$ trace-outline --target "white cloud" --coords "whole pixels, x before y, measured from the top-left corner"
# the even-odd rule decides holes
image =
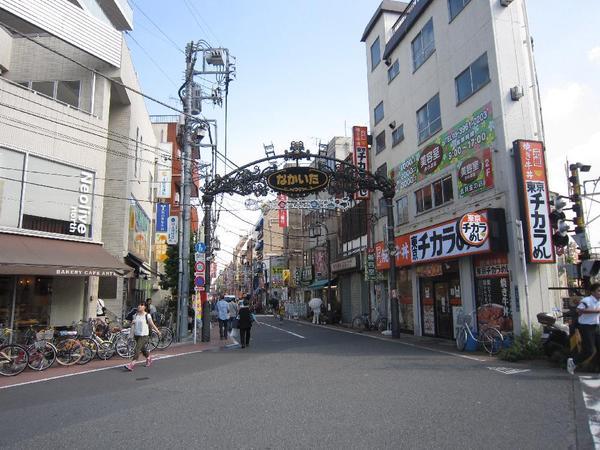
[[[588,55],[588,59],[591,63],[600,64],[600,46],[597,46],[589,50]]]

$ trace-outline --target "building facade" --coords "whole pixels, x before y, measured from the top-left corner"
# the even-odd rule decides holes
[[[96,314],[96,298],[105,298],[107,308],[118,316],[133,289],[126,289],[142,274],[126,263],[129,252],[137,253],[145,263],[151,264],[152,250],[144,239],[152,227],[152,189],[156,150],[156,141],[142,99],[124,88],[122,84],[140,89],[122,33],[132,28],[132,11],[123,0],[103,1],[32,0],[24,10],[20,1],[2,0],[0,7],[0,103],[3,125],[0,129],[0,300],[0,323],[13,328],[35,325],[65,325]]]
[[[549,264],[527,263],[525,273],[523,263],[521,228],[517,179],[513,142],[519,140],[544,141],[543,129],[531,37],[529,33],[524,0],[505,2],[492,0],[419,0],[408,3],[384,1],[375,12],[362,37],[366,45],[371,134],[373,138],[371,166],[374,171],[388,174],[397,183],[394,201],[397,280],[396,290],[400,305],[402,329],[416,334],[453,338],[458,314],[477,310],[478,321],[497,324],[504,332],[520,332],[521,325],[535,322],[535,314],[558,305],[558,300],[548,288],[556,285],[556,267],[548,257]],[[385,228],[385,209],[378,206],[382,201],[375,196],[372,209],[378,219],[374,232],[377,267],[384,275],[389,268]],[[389,297],[385,281],[375,288]]]

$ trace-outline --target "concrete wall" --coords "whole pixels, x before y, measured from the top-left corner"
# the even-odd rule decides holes
[[[0,29],[0,73],[4,72],[10,69],[10,65],[12,49],[12,39],[10,35],[2,29]]]

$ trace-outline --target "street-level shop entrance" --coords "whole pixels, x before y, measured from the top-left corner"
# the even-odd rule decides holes
[[[460,281],[457,261],[435,263],[417,267],[417,274],[419,278],[420,293],[420,303],[423,335],[453,339],[456,319],[462,306]]]

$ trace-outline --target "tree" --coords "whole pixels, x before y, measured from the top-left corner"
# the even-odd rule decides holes
[[[177,298],[178,294],[179,259],[179,246],[175,245],[168,245],[166,254],[167,258],[165,261],[164,272],[161,276],[160,287],[165,290],[170,290],[173,298]],[[194,280],[193,276],[194,272],[194,262],[193,253],[191,253],[189,262],[190,268],[189,292],[194,293]],[[191,248],[194,249],[195,238],[192,234],[191,243]]]

